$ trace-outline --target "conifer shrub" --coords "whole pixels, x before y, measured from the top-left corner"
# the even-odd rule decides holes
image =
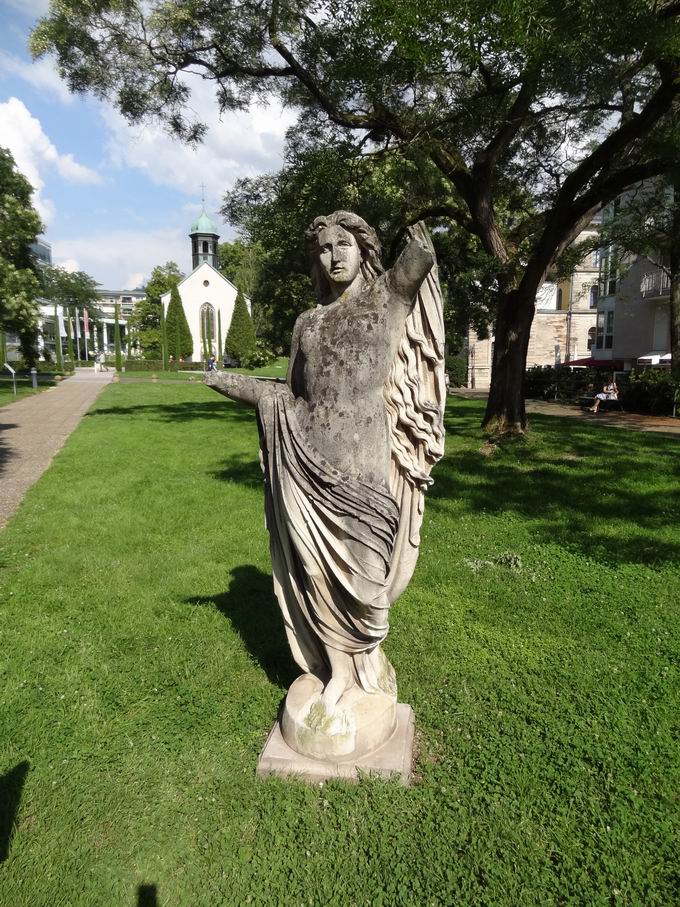
[[[225,355],[231,359],[236,360],[240,366],[250,360],[257,350],[257,340],[253,323],[242,292],[238,290],[234,310],[225,343]]]
[[[178,288],[174,286],[171,290],[171,296],[165,320],[165,329],[168,342],[168,354],[173,356],[176,362],[180,359],[190,359],[193,354],[193,340],[181,299]]]

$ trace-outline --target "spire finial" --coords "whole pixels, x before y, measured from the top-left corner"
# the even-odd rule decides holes
[[[205,207],[205,188],[206,188],[204,183],[201,183],[202,197],[202,203],[204,209]]]

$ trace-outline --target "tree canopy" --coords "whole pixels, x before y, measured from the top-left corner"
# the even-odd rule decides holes
[[[40,218],[31,203],[33,188],[26,178],[17,170],[13,157],[8,150],[0,148],[0,332],[8,331],[18,334],[22,355],[27,362],[32,363],[37,357],[37,333],[41,285],[36,264],[31,251],[31,246],[43,228]]]
[[[72,89],[114,99],[127,120],[160,119],[173,134],[190,141],[201,139],[205,126],[190,117],[188,71],[213,81],[221,110],[241,109],[254,100],[273,95],[303,111],[305,130],[314,121],[326,124],[369,149],[393,149],[434,169],[450,186],[447,215],[477,240],[496,265],[497,304],[493,372],[485,423],[506,430],[527,425],[521,386],[537,290],[560,255],[603,206],[629,186],[665,171],[678,149],[677,123],[680,64],[680,4],[674,0],[425,0],[416,4],[379,0],[248,0],[216,3],[100,0],[95,4],[58,0],[33,32],[33,53],[56,52],[59,69]],[[501,210],[508,197],[513,206]]]

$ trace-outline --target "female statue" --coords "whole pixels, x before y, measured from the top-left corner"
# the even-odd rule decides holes
[[[396,700],[394,672],[379,646],[387,634],[389,607],[410,581],[417,557],[424,493],[432,466],[443,454],[444,373],[442,308],[433,247],[423,224],[416,225],[394,267],[384,272],[376,232],[355,214],[339,211],[314,221],[307,233],[319,306],[302,314],[295,323],[286,385],[222,372],[207,374],[206,383],[224,395],[257,406],[275,589],[294,659],[306,674],[291,686],[282,721],[283,736],[293,748],[318,758],[353,754],[381,745],[394,728]],[[357,705],[365,696],[374,697],[359,709],[372,727],[356,728]]]

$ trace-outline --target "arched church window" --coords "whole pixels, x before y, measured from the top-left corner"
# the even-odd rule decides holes
[[[203,241],[202,248],[203,253],[208,253],[209,251],[209,245],[207,241]]]
[[[209,303],[204,303],[201,307],[200,311],[201,327],[201,332],[203,338],[204,336],[211,346],[215,338],[215,327],[216,319],[214,307]]]

